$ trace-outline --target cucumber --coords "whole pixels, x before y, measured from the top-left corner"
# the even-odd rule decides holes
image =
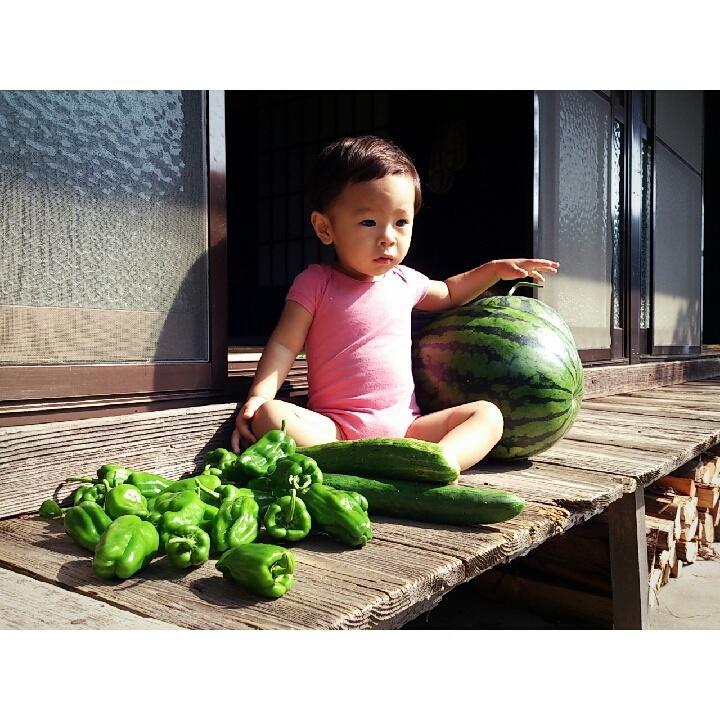
[[[367,498],[369,515],[382,515],[448,524],[465,525],[495,523],[511,519],[520,513],[525,505],[525,501],[517,495],[499,490],[456,485],[432,486],[422,483],[396,480],[390,481],[340,474],[324,473],[324,483],[341,490],[357,492]]]
[[[345,473],[363,476],[444,484],[456,481],[459,476],[459,468],[454,460],[447,457],[440,444],[414,439],[374,438],[348,441],[339,441],[298,448],[298,452],[314,459],[323,473]]]

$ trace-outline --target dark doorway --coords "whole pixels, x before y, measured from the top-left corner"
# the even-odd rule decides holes
[[[333,259],[315,238],[309,222],[310,208],[306,196],[308,175],[316,154],[324,145],[343,135],[373,133],[397,141],[414,159],[423,183],[424,204],[415,222],[413,244],[405,262],[433,278],[441,279],[499,257],[529,256],[532,251],[533,211],[533,91],[381,91],[263,92],[235,91],[226,93],[230,345],[246,347],[262,347],[274,326],[293,277],[309,264]]]

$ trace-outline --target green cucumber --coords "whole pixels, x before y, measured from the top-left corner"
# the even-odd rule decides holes
[[[364,496],[368,502],[368,514],[381,515],[449,524],[466,525],[502,522],[518,515],[525,506],[525,501],[517,495],[499,490],[458,485],[432,486],[422,483],[396,480],[390,481],[340,474],[324,473],[324,483],[337,489],[356,492]]]
[[[298,448],[298,452],[310,457],[316,461],[322,472],[357,474],[365,476],[443,484],[454,482],[459,476],[459,468],[454,460],[447,457],[443,449],[439,444],[416,439],[375,438],[347,441],[339,441]]]

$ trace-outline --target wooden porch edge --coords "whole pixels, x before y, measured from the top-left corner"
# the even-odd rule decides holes
[[[720,375],[720,358],[696,358],[696,359],[642,363],[633,365],[584,367],[585,387],[584,399],[587,399],[643,390],[704,379]]]

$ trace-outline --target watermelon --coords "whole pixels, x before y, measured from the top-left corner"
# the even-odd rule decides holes
[[[418,404],[423,414],[478,400],[487,400],[498,406],[504,418],[504,431],[501,439],[488,456],[501,460],[524,459],[550,447],[569,430],[580,408],[584,388],[583,369],[572,334],[564,321],[551,307],[537,299],[512,295],[514,287],[508,295],[487,297],[441,314],[423,328],[413,345],[413,366]]]

